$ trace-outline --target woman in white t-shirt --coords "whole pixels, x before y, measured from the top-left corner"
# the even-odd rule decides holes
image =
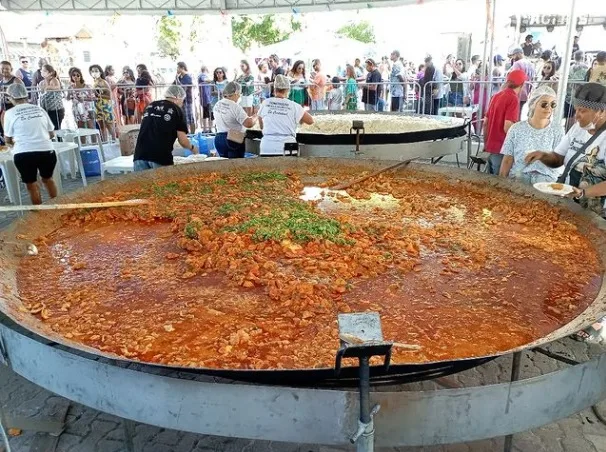
[[[56,155],[53,149],[51,140],[54,136],[55,127],[46,111],[40,107],[29,103],[28,92],[23,84],[14,84],[9,86],[7,93],[14,107],[7,111],[5,117],[5,136],[7,144],[12,145],[12,151],[15,165],[28,189],[32,204],[41,204],[42,200],[37,180],[39,173],[50,197],[53,198],[57,196],[57,188],[52,177],[57,161]]]
[[[274,87],[275,97],[267,99],[262,103],[258,113],[260,126],[263,132],[263,136],[260,147],[260,155],[264,156],[279,155],[284,155],[284,145],[287,143],[296,143],[296,135],[298,124],[305,124],[310,125],[314,123],[314,119],[309,113],[305,111],[301,105],[288,99],[290,88],[290,83],[287,77],[281,75],[277,75],[274,82]]]
[[[215,137],[215,146],[217,151],[221,157],[234,158],[244,158],[245,150],[244,138],[246,129],[252,127],[257,121],[257,116],[249,116],[238,102],[241,96],[242,89],[240,84],[235,82],[230,82],[225,85],[223,92],[223,98],[215,104],[213,111],[217,133]]]

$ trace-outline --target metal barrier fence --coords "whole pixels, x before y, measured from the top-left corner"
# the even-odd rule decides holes
[[[362,82],[341,82],[337,84],[327,83],[326,90],[321,102],[311,102],[311,96],[315,86],[308,82],[292,83],[290,97],[312,110],[384,111],[464,117],[472,121],[473,131],[478,135],[482,134],[482,123],[491,99],[502,87],[504,79],[482,80],[431,81],[422,86],[420,82],[413,80],[401,83],[382,82],[373,84]],[[66,87],[64,83],[64,88],[59,90],[63,103],[63,113],[56,110],[49,111],[59,123],[66,120],[65,128],[82,127],[99,127],[100,110],[105,112],[105,120],[109,119],[107,104],[109,99],[100,100],[111,95],[110,105],[114,123],[118,126],[139,123],[146,106],[151,102],[163,97],[168,84],[154,84],[147,86],[137,86],[133,84],[117,84],[111,92],[91,87],[79,88]],[[221,99],[225,84],[210,82],[193,85],[182,85],[191,99],[191,104],[186,106],[187,121],[204,129],[209,126],[203,120],[212,120],[212,106]],[[251,112],[256,110],[262,101],[270,95],[271,85],[256,82],[245,87],[253,88]],[[44,104],[44,97],[57,91],[43,92],[37,88],[29,89],[32,103]],[[557,81],[527,82],[526,90],[530,91],[545,83],[557,90]],[[564,113],[564,118],[573,118],[574,111],[568,95]],[[566,84],[567,91],[572,94],[576,88],[587,82],[573,81]],[[368,98],[363,94],[371,92],[379,95],[371,96],[372,102],[363,102]],[[0,90],[0,106],[4,101],[4,95]],[[523,108],[524,96],[521,100]]]

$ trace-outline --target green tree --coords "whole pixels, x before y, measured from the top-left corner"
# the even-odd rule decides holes
[[[244,52],[250,48],[255,43],[264,46],[280,42],[286,39],[295,31],[301,30],[301,23],[291,17],[289,24],[285,27],[278,26],[274,15],[253,16],[243,15],[239,17],[232,17],[232,39],[233,45]]]
[[[190,51],[193,53],[195,50],[197,44],[199,44],[203,35],[202,30],[203,25],[204,21],[202,16],[197,15],[192,17],[190,30],[189,35]]]
[[[171,58],[174,62],[178,59],[180,52],[181,35],[180,31],[182,24],[175,16],[163,16],[156,22],[156,40],[158,49],[161,56]]]
[[[357,23],[350,23],[344,26],[337,30],[337,34],[365,43],[375,43],[375,36],[373,26],[367,21],[362,21]]]

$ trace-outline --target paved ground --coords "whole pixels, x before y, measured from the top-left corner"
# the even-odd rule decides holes
[[[135,424],[134,444],[137,452],[329,452],[344,451],[353,449],[260,441],[256,441],[197,435],[140,424]],[[590,409],[556,423],[514,436],[513,450],[517,452],[606,452],[606,426],[600,423]],[[59,438],[56,450],[60,452],[125,452],[123,420],[72,402],[67,413],[66,428]],[[0,406],[7,415],[37,418],[56,410],[58,406],[65,406],[66,400],[36,386],[0,365]],[[436,382],[403,386],[400,390],[437,389],[441,387],[483,385],[506,381],[509,376],[511,357],[502,357],[485,365]],[[382,450],[393,452],[484,452],[502,451],[503,438],[448,446],[417,448],[391,448]],[[565,339],[549,345],[550,350],[584,362],[604,351],[603,347],[586,345]],[[526,378],[559,369],[566,365],[529,351],[523,355],[521,377]],[[10,438],[10,444],[12,452],[24,452],[33,451],[32,446],[47,435],[25,430],[21,435]],[[14,219],[15,215],[0,216],[0,227],[4,227]],[[64,186],[68,191],[80,186],[79,181],[66,181]],[[606,402],[599,407],[606,416]],[[0,451],[4,448],[0,437]]]

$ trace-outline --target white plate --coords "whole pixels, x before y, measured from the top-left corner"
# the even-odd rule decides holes
[[[558,184],[554,182],[540,182],[533,184],[534,188],[543,193],[553,195],[565,196],[573,192],[573,187],[569,185],[565,184]],[[554,188],[554,186],[561,186],[561,189]]]

